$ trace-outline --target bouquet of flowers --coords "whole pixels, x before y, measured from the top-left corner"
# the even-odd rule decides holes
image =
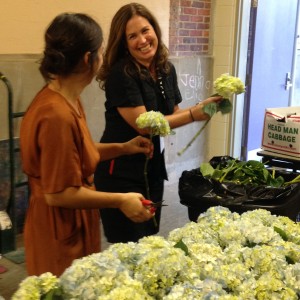
[[[245,87],[243,83],[239,78],[231,76],[228,74],[223,74],[214,81],[214,88],[216,92],[213,96],[221,96],[224,98],[218,103],[211,103],[204,106],[203,111],[208,114],[211,118],[215,113],[220,112],[223,114],[231,113],[232,109],[232,104],[229,98],[234,94],[238,95],[245,92]],[[177,153],[180,157],[192,144],[205,128],[210,120],[209,118],[194,136],[190,141],[182,150]]]
[[[128,300],[187,300],[191,299],[248,300],[258,299],[263,300],[280,299],[297,300],[300,296],[300,224],[294,222],[287,217],[273,215],[267,210],[259,209],[239,214],[221,206],[216,206],[199,215],[197,222],[191,222],[170,232],[167,240],[159,236],[151,236],[142,238],[137,244],[132,242],[114,244],[101,253],[94,254],[74,261],[72,265],[66,269],[59,279],[49,275],[33,276],[29,277],[22,283],[12,299],[46,299],[45,295],[50,299],[95,299],[113,300],[117,299]],[[60,293],[54,294],[53,289],[57,291],[59,286]]]

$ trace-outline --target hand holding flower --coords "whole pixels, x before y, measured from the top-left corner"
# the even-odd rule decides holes
[[[245,92],[245,87],[242,81],[237,77],[231,76],[228,74],[223,74],[214,81],[214,88],[217,92],[212,96],[221,96],[222,100],[217,103],[210,103],[204,106],[204,111],[212,117],[216,113],[220,111],[222,114],[226,114],[232,112],[232,105],[229,99],[233,94],[237,95]]]
[[[210,119],[211,116],[204,110],[205,106],[206,106],[212,103],[212,104],[216,103],[216,104],[220,102],[222,99],[222,97],[220,96],[212,96],[214,97],[210,97],[198,103],[198,104],[191,108],[191,113],[194,121],[201,121]]]
[[[228,98],[235,94],[245,93],[245,87],[243,83],[239,78],[231,76],[227,74],[223,74],[218,78],[214,81],[214,87],[217,93],[213,95],[209,98],[201,102],[191,109],[190,112],[193,119],[198,121],[202,120],[206,120],[205,124],[204,124],[189,142],[182,150],[177,153],[180,157],[191,145],[201,133],[205,128],[213,115],[218,112],[225,114],[232,112],[232,104]],[[199,105],[200,107],[198,114],[202,115],[203,118],[197,119],[197,115],[195,110]]]
[[[152,158],[153,154],[153,145],[151,140],[147,138],[140,136],[138,136],[124,143],[125,151],[128,155],[138,153],[143,153],[149,157]]]

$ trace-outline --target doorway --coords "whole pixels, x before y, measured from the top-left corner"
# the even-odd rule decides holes
[[[247,91],[245,97],[244,112],[241,148],[241,160],[255,159],[257,151],[260,151],[262,135],[265,109],[269,108],[293,106],[300,105],[300,58],[299,27],[299,0],[279,1],[274,4],[273,0],[263,0],[259,1],[252,1],[249,20],[249,35],[248,43],[246,75],[246,79]]]

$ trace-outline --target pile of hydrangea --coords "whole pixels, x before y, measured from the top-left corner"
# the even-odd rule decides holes
[[[49,288],[60,286],[59,292],[61,299],[71,299],[140,300],[155,299],[170,300],[211,299],[226,300],[241,299],[245,300],[260,299],[300,299],[300,224],[294,222],[287,217],[271,215],[269,211],[261,209],[246,212],[242,214],[234,213],[223,207],[217,206],[209,209],[200,215],[197,221],[188,223],[183,227],[171,231],[167,239],[159,236],[152,236],[143,238],[137,243],[120,243],[112,245],[105,251],[76,260],[62,275],[57,281],[43,275],[39,277],[30,277],[21,283],[20,288],[15,294],[13,299],[41,299],[41,291],[49,291]],[[39,282],[40,292],[36,292],[34,297],[26,297],[26,293],[30,293],[31,287],[38,287],[34,282]],[[44,287],[49,284],[48,290]],[[43,278],[46,282],[42,285]]]

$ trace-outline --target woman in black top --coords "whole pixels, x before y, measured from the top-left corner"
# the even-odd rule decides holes
[[[182,100],[177,81],[176,69],[168,59],[168,50],[162,41],[160,28],[157,21],[150,11],[141,4],[131,3],[120,8],[112,20],[108,43],[102,67],[97,78],[106,94],[105,111],[106,124],[101,143],[122,142],[141,134],[146,136],[149,132],[144,129],[139,129],[136,124],[136,120],[139,115],[147,111],[159,111],[165,115],[172,129],[197,121],[207,120],[209,116],[202,111],[204,105],[213,101],[220,101],[220,97],[208,98],[195,106],[184,109],[179,109],[178,105]],[[146,195],[146,191],[144,175],[145,156],[140,154],[128,156],[122,156],[116,159],[99,163],[95,173],[95,183],[97,190],[113,192],[120,192],[135,191]],[[141,238],[158,232],[161,210],[157,208],[155,216],[157,225],[152,220],[142,223],[136,224],[131,221],[118,209],[100,209],[101,216],[105,234],[109,243],[135,241]],[[160,136],[153,136],[154,152],[153,157],[148,164],[148,179],[151,201],[156,202],[161,201],[163,196],[164,182],[167,177],[164,159],[164,154],[160,146]]]

